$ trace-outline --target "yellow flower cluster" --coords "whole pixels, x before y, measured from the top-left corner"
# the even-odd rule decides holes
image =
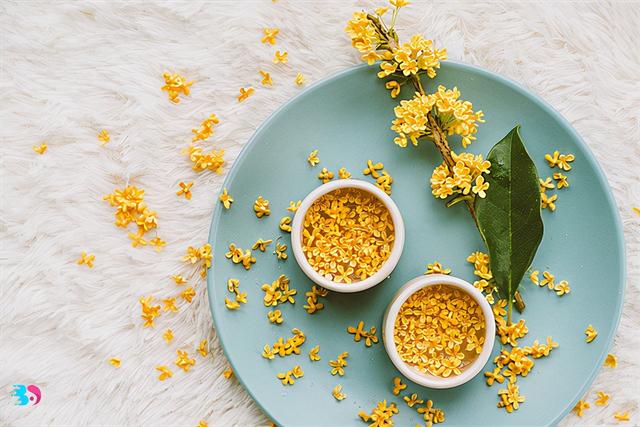
[[[328,295],[329,291],[326,289],[316,285],[313,285],[310,291],[305,293],[306,299],[307,304],[302,307],[306,310],[308,314],[313,314],[324,309],[324,303],[319,302],[319,297],[325,297]]]
[[[560,170],[570,171],[573,167],[569,164],[575,160],[575,156],[572,154],[560,154],[560,152],[556,150],[552,154],[546,154],[545,159],[548,163],[550,168],[558,167]]]
[[[403,383],[402,382],[400,377],[394,377],[393,380],[393,388],[392,392],[394,396],[398,396],[400,392],[401,391],[407,388],[407,385]]]
[[[469,294],[456,288],[445,285],[436,285],[423,288],[414,293],[402,304],[394,325],[394,342],[401,360],[422,372],[446,378],[452,375],[460,375],[463,369],[477,358],[484,344],[485,326],[485,318],[481,308]],[[427,318],[432,319],[429,323],[422,320]]]
[[[153,327],[155,318],[161,315],[160,314],[161,305],[153,305],[153,296],[147,297],[141,297],[139,300],[141,307],[142,312],[141,316],[144,321],[143,327]]]
[[[486,196],[485,190],[489,189],[489,183],[485,182],[483,174],[489,174],[491,165],[489,161],[483,160],[482,155],[474,155],[470,153],[462,153],[459,155],[452,151],[451,153],[455,164],[451,170],[444,162],[434,169],[430,180],[432,193],[437,198],[444,199],[454,194],[469,195],[467,194],[472,193],[482,198]]]
[[[198,172],[209,170],[218,174],[222,173],[222,169],[225,163],[223,156],[224,154],[224,150],[213,150],[208,153],[204,153],[202,147],[190,145],[185,151],[193,165],[192,169]]]
[[[358,415],[364,422],[372,422],[369,427],[384,427],[393,426],[393,422],[392,417],[399,412],[396,404],[392,402],[388,406],[386,400],[377,403],[377,405],[369,415],[363,411],[359,412]]]
[[[255,200],[253,208],[256,216],[256,217],[260,218],[264,216],[269,216],[271,212],[270,209],[269,204],[270,204],[269,200],[264,199],[261,195]]]
[[[417,146],[419,137],[432,137],[433,131],[427,117],[428,113],[435,109],[441,129],[449,135],[460,135],[463,147],[467,147],[475,138],[478,123],[484,123],[482,110],[474,113],[472,104],[467,101],[459,100],[460,92],[456,87],[452,90],[440,85],[434,94],[426,95],[416,92],[412,100],[402,100],[394,110],[396,117],[392,123],[391,129],[399,135],[393,140],[399,146],[406,147],[409,139],[412,144]]]
[[[234,294],[235,298],[234,300],[230,300],[229,298],[225,298],[225,305],[227,309],[231,310],[235,310],[240,308],[240,303],[246,304],[247,300],[247,294],[239,291],[239,287],[240,281],[237,279],[229,278],[227,282],[227,288],[230,293]]]
[[[226,258],[231,260],[234,264],[242,264],[246,270],[250,270],[252,265],[252,264],[256,263],[256,258],[252,256],[252,251],[248,249],[246,251],[238,247],[232,242],[229,246],[229,251],[225,255]]]
[[[354,281],[363,280],[375,274],[389,257],[395,237],[393,220],[385,205],[376,197],[368,192],[357,189],[337,189],[322,196],[313,203],[307,212],[303,224],[302,249],[311,267],[324,277],[335,282],[348,284]]]
[[[276,378],[280,379],[283,385],[292,385],[295,383],[295,379],[301,378],[304,374],[303,370],[301,369],[300,365],[296,365],[292,370],[287,371],[283,373],[278,373]]]
[[[372,64],[381,57],[376,51],[380,42],[379,35],[372,23],[367,17],[365,12],[357,11],[359,12],[354,12],[352,19],[348,21],[345,30],[351,39],[352,45],[354,47],[363,54],[362,59]]]
[[[560,172],[553,173],[553,179],[558,183],[554,183],[549,176],[544,180],[540,179],[541,207],[543,209],[548,209],[553,212],[556,208],[556,202],[558,198],[558,194],[549,195],[545,192],[549,189],[550,190],[555,188],[560,189],[569,187],[569,184],[567,176]],[[570,171],[573,167],[569,164],[574,161],[575,157],[573,154],[561,154],[556,149],[551,156],[551,154],[546,154],[545,159],[548,163],[550,168],[558,167],[560,170]]]
[[[115,189],[114,192],[104,197],[112,207],[116,207],[115,218],[115,225],[119,227],[126,228],[129,224],[134,223],[138,229],[137,233],[127,233],[132,242],[132,247],[144,246],[148,243],[143,238],[144,234],[158,226],[157,217],[157,213],[148,209],[144,201],[144,190],[138,188],[134,186],[127,186],[123,189]]]
[[[285,341],[281,336],[272,346],[266,345],[264,346],[262,356],[267,359],[272,359],[277,355],[280,357],[285,357],[294,354],[299,355],[301,352],[300,347],[306,340],[305,334],[297,328],[292,329],[293,336],[289,338]]]
[[[180,103],[179,95],[182,94],[186,96],[190,95],[190,87],[193,83],[186,80],[186,78],[176,73],[172,74],[167,72],[163,73],[163,77],[165,80],[165,84],[162,88],[163,91],[167,91],[170,101],[174,103]]]
[[[192,140],[193,142],[206,140],[208,138],[214,133],[214,125],[219,124],[219,119],[215,114],[211,114],[208,118],[203,121],[199,127],[191,130],[194,134]]]
[[[441,263],[436,261],[432,264],[427,264],[427,269],[424,274],[426,275],[431,274],[445,274],[447,275],[451,273],[451,269],[443,267]]]
[[[445,414],[443,410],[433,407],[433,400],[427,400],[424,407],[419,407],[416,412],[423,414],[423,418],[425,421],[427,427],[432,427],[433,424],[443,423],[445,420]]]
[[[430,78],[436,77],[436,69],[440,68],[440,61],[448,59],[446,49],[435,49],[432,40],[425,39],[422,35],[416,34],[407,42],[392,50],[392,55],[393,61],[383,62],[380,65],[382,71],[378,73],[378,77],[383,78],[400,71],[404,76],[410,76],[423,72]]]
[[[487,254],[478,251],[473,253],[467,257],[467,261],[474,264],[474,274],[480,279],[475,281],[473,285],[479,290],[486,293],[485,297],[490,304],[494,304],[493,292],[495,291],[495,287],[493,284],[493,277],[490,268],[490,260]]]
[[[364,329],[364,321],[360,321],[356,327],[350,326],[346,329],[348,333],[354,335],[354,341],[357,342],[361,341],[362,338],[364,338],[365,346],[369,347],[373,344],[378,343],[378,338],[376,335],[377,328],[374,326],[371,327],[369,331]]]
[[[535,269],[530,276],[530,280],[535,284],[541,287],[548,287],[548,289],[554,291],[558,296],[562,296],[566,294],[570,293],[570,287],[568,281],[564,280],[561,281],[556,284],[555,281],[555,276],[551,273],[547,271],[543,271],[543,279],[539,281],[539,271]]]
[[[199,262],[201,269],[200,274],[202,278],[205,278],[207,274],[207,269],[211,267],[213,258],[211,245],[208,243],[199,248],[194,247],[190,246],[187,249],[186,254],[182,257],[182,261],[186,262],[193,265]]]
[[[290,280],[286,275],[282,274],[270,285],[267,283],[263,284],[261,288],[265,294],[263,300],[265,307],[273,307],[288,302],[294,305],[295,301],[294,297],[297,293],[297,290],[290,288]]]
[[[342,352],[336,360],[330,360],[328,363],[331,368],[331,374],[335,376],[336,374],[340,376],[344,376],[345,372],[344,368],[348,365],[346,360],[350,354],[347,352]]]
[[[393,179],[385,169],[384,171],[384,165],[380,162],[374,164],[371,160],[367,160],[367,167],[363,171],[363,175],[371,175],[372,178],[376,179],[375,185],[386,193],[386,194],[391,195],[392,191],[391,187],[393,183]]]
[[[341,401],[345,399],[347,396],[346,394],[342,392],[342,386],[340,385],[336,385],[332,390],[332,395],[337,401]]]
[[[95,257],[95,255],[91,254],[86,254],[88,253],[84,251],[81,253],[81,257],[75,262],[79,265],[87,265],[87,267],[92,268],[93,268]]]

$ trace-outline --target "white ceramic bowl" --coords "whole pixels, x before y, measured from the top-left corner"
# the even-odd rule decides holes
[[[451,388],[462,384],[472,379],[481,371],[491,355],[495,338],[495,323],[492,309],[481,292],[469,283],[461,279],[447,275],[439,274],[429,274],[412,279],[400,288],[392,300],[386,311],[383,322],[383,338],[385,349],[396,368],[407,378],[416,383],[429,388],[442,389]],[[482,351],[474,361],[463,370],[460,375],[444,378],[421,372],[402,361],[397,351],[394,341],[394,327],[398,313],[402,305],[409,297],[420,289],[440,284],[448,285],[461,289],[473,297],[483,311],[485,322],[485,339]]]
[[[385,192],[369,182],[353,179],[339,179],[322,185],[318,187],[307,195],[296,212],[292,223],[291,244],[296,261],[305,274],[315,283],[327,289],[338,292],[349,293],[366,290],[376,285],[389,276],[398,263],[403,249],[405,234],[403,219],[397,206]],[[302,248],[302,233],[304,219],[309,208],[320,197],[330,192],[342,188],[354,188],[366,191],[377,197],[386,207],[389,211],[394,224],[395,240],[389,257],[377,272],[364,280],[348,284],[334,282],[327,279],[314,270],[307,260]]]

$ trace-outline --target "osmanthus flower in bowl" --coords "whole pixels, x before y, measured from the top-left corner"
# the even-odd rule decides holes
[[[374,185],[365,181],[352,179],[340,179],[322,185],[307,195],[298,209],[292,223],[291,239],[294,256],[301,269],[315,283],[329,290],[346,293],[357,292],[373,287],[388,277],[398,263],[403,249],[405,234],[403,219],[397,206],[386,193]]]
[[[411,280],[398,290],[387,309],[383,323],[383,339],[385,348],[392,362],[405,377],[416,383],[427,387],[441,389],[454,387],[465,383],[477,375],[483,368],[490,356],[493,348],[495,332],[494,314],[491,307],[479,290],[464,280],[444,274],[428,274]]]

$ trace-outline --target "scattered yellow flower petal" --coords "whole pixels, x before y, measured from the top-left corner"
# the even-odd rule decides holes
[[[98,135],[98,140],[101,141],[102,145],[104,145],[110,141],[110,136],[107,130],[104,129],[100,131],[100,132]]]
[[[617,412],[613,415],[615,419],[621,422],[628,422],[630,419],[630,415],[628,411],[623,413]]]
[[[548,189],[554,189],[555,185],[552,180],[551,177],[547,177],[545,180],[539,179],[541,193],[547,190]]]
[[[45,143],[42,143],[42,144],[38,146],[36,145],[32,147],[34,152],[40,155],[43,155],[46,151],[48,147],[49,146]]]
[[[144,321],[143,327],[154,327],[154,319],[160,316],[160,305],[152,305],[153,297],[149,296],[150,297],[142,297],[138,300],[141,305],[141,309],[142,313],[141,316]]]
[[[197,427],[208,427],[208,423],[204,420],[200,420]]]
[[[86,254],[88,253],[83,251],[82,253],[81,251],[81,257],[77,260],[77,264],[80,265],[86,264],[89,268],[92,268],[94,264],[93,264],[95,259],[95,255],[91,254]]]
[[[303,86],[306,81],[305,77],[299,72],[298,72],[295,78],[295,82],[297,86]]]
[[[639,217],[640,215],[640,208],[638,207],[633,207],[632,209]]]
[[[311,152],[308,157],[307,160],[311,166],[313,166],[317,165],[320,161],[317,155],[318,154],[318,150],[316,149]]]
[[[223,205],[225,209],[229,209],[234,201],[234,200],[228,193],[227,189],[225,187],[220,195],[219,200]]]
[[[262,70],[259,70],[259,72],[262,77],[261,84],[264,86],[273,86],[273,82],[270,73]]]
[[[270,311],[266,314],[270,322],[274,324],[282,324],[284,320],[282,316],[282,314],[281,310],[277,309],[276,310]]]
[[[178,357],[174,363],[180,368],[181,368],[186,372],[188,372],[192,366],[194,366],[196,362],[195,359],[191,359],[186,351],[182,350],[177,350],[177,353]]]
[[[154,246],[157,252],[160,252],[165,245],[166,247],[166,241],[157,236],[148,241],[151,246]]]
[[[557,181],[557,188],[560,189],[570,186],[568,180],[567,181],[567,176],[559,172],[557,172],[553,174],[553,178]]]
[[[190,200],[192,196],[191,189],[190,191],[191,187],[195,184],[193,182],[189,182],[185,183],[186,182],[181,182],[179,183],[180,189],[175,194],[179,196],[184,195],[184,197],[188,200]]]
[[[223,375],[226,379],[230,379],[234,374],[234,371],[230,368],[223,371]]]
[[[339,169],[338,174],[339,178],[342,179],[346,179],[351,178],[351,173],[347,171],[348,170],[344,167],[343,167]]]
[[[537,269],[530,274],[530,278],[531,282],[537,285],[539,285],[539,277],[538,279],[539,272]]]
[[[597,391],[597,398],[594,403],[598,406],[605,406],[608,404],[610,397],[608,394],[603,391],[599,391],[598,393]]]
[[[167,329],[164,333],[163,335],[163,339],[167,342],[167,344],[171,343],[174,337],[173,331],[171,329]]]
[[[393,385],[394,383],[393,390],[393,395],[395,396],[399,395],[400,391],[401,391],[407,388],[407,385],[403,383],[402,382],[400,377],[394,377],[393,380]]]
[[[286,252],[287,248],[288,248],[287,245],[276,242],[276,248],[274,252],[275,255],[277,256],[278,260],[285,260],[289,257],[288,256]]]
[[[328,363],[331,368],[331,374],[334,375],[345,376],[345,371],[344,369],[348,364],[346,360],[350,354],[347,352],[342,352],[336,360],[330,360]]]
[[[160,381],[164,381],[168,378],[172,377],[173,373],[167,366],[163,365],[155,367],[157,368],[155,369],[160,372],[159,379]]]
[[[418,398],[418,394],[414,393],[410,395],[408,395],[403,397],[403,399],[407,404],[409,407],[413,407],[417,404],[423,404],[424,400]]]
[[[385,88],[389,90],[390,90],[390,94],[391,98],[395,99],[399,94],[401,90],[401,85],[396,81],[392,80],[385,82]]]
[[[301,204],[301,202],[300,200],[296,201],[297,202],[291,201],[289,203],[289,208],[288,206],[287,210],[294,213],[297,211]]]
[[[543,287],[546,285],[549,289],[553,290],[555,286],[554,279],[555,281],[555,276],[551,273],[547,271],[543,271],[543,279],[539,282],[539,286]]]
[[[323,183],[327,183],[332,180],[334,176],[333,172],[327,170],[329,169],[326,168],[322,168],[322,169],[318,176],[318,179],[322,180]]]
[[[552,212],[556,210],[556,207],[555,202],[558,198],[558,194],[555,194],[550,197],[548,197],[546,193],[541,193],[541,208],[544,209],[548,209]]]
[[[596,329],[591,325],[589,325],[586,329],[584,333],[585,333],[586,337],[585,339],[587,343],[590,343],[597,337],[598,333]]]
[[[565,280],[563,280],[559,282],[559,283],[555,285],[554,289],[557,295],[560,296],[570,293],[570,288],[569,283]]]
[[[193,145],[191,145],[183,151],[193,163],[192,169],[198,172],[201,172],[205,170],[209,170],[218,174],[222,173],[225,162],[223,157],[224,153],[224,150],[213,150],[208,153],[204,153],[202,147]]]
[[[264,240],[262,239],[258,239],[254,244],[252,247],[252,251],[257,249],[261,251],[261,252],[265,252],[267,246],[271,244],[273,241],[272,239]]]
[[[269,200],[263,199],[263,197],[259,196],[254,203],[253,209],[254,209],[255,214],[259,219],[263,216],[269,216],[270,214]]]
[[[206,357],[209,353],[208,346],[208,341],[205,339],[200,342],[198,347],[198,351],[202,357]]]
[[[375,8],[375,10],[374,10],[377,15],[382,16],[387,12],[389,8],[387,7],[377,7],[379,8]]]
[[[321,357],[319,355],[320,345],[317,345],[310,350],[308,355],[310,360],[313,361],[317,361],[321,360]]]
[[[179,310],[178,309],[175,304],[176,304],[176,300],[175,296],[170,298],[166,298],[161,301],[164,303],[163,311],[167,312],[169,311],[176,312]]]
[[[255,92],[255,90],[253,87],[249,87],[245,89],[246,88],[242,87],[239,90],[240,95],[237,98],[238,102],[241,102],[245,100]]]
[[[193,297],[197,294],[193,288],[194,287],[189,286],[180,293],[181,298],[188,302],[192,302]]]
[[[590,404],[584,400],[580,399],[582,400],[579,400],[575,406],[574,405],[573,411],[578,417],[582,417],[584,414],[585,410],[590,408]]]
[[[338,385],[333,388],[332,393],[333,396],[336,400],[341,401],[347,397],[347,395],[342,392],[342,386],[340,385]]]
[[[261,40],[262,43],[274,45],[276,44],[276,37],[279,33],[281,31],[277,28],[264,28],[263,31],[264,35]]]
[[[283,216],[285,217],[282,217],[279,223],[279,227],[282,231],[289,232],[289,234],[292,230],[291,224],[292,220],[292,218],[288,216]]]
[[[172,275],[171,277],[177,285],[182,285],[187,283],[187,281],[183,276],[179,275]]]
[[[432,264],[428,264],[426,272],[424,273],[425,275],[432,274],[447,274],[447,275],[451,273],[451,269],[447,268],[445,268],[437,261]]]
[[[610,353],[606,356],[605,360],[604,365],[612,368],[616,368],[617,366],[617,357],[614,355]]]
[[[109,363],[116,368],[119,368],[121,365],[121,360],[118,358],[111,358],[110,360],[109,358]]]
[[[230,310],[235,310],[239,308],[240,308],[240,304],[236,301],[231,301],[230,299],[226,298],[225,299],[225,306]]]
[[[275,53],[273,61],[274,64],[281,63],[286,64],[288,61],[288,52],[285,51],[281,53],[278,49]]]
[[[179,95],[182,94],[186,96],[190,95],[190,86],[192,86],[193,82],[188,82],[186,78],[176,73],[173,74],[166,72],[162,74],[165,80],[165,84],[162,88],[163,91],[167,91],[170,101],[174,103],[180,103]]]
[[[203,121],[199,127],[191,130],[195,134],[192,138],[192,142],[200,141],[205,140],[211,136],[214,132],[214,125],[216,125],[220,122],[218,118],[215,114],[211,114],[208,118]]]

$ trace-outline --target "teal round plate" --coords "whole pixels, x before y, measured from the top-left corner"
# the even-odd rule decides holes
[[[560,344],[547,358],[537,359],[531,373],[517,382],[526,400],[512,415],[497,407],[499,384],[489,388],[481,375],[452,390],[432,390],[410,383],[400,396],[392,396],[392,377],[399,375],[379,343],[367,349],[362,341],[356,343],[346,329],[362,320],[380,331],[384,310],[397,289],[410,279],[424,273],[426,264],[437,261],[452,269],[454,275],[473,282],[473,267],[465,259],[471,252],[485,249],[468,213],[462,205],[448,209],[431,195],[428,180],[433,169],[441,160],[431,142],[423,141],[418,147],[398,148],[393,142],[394,133],[389,129],[396,103],[376,75],[376,67],[362,66],[347,70],[310,87],[278,110],[259,128],[234,163],[224,185],[235,200],[229,211],[217,206],[212,221],[210,239],[216,259],[208,280],[208,294],[218,337],[239,381],[272,420],[282,426],[333,426],[364,425],[357,415],[362,410],[369,413],[379,400],[395,401],[401,411],[393,419],[396,425],[414,425],[423,421],[420,415],[401,400],[406,393],[417,393],[445,411],[448,425],[553,425],[564,417],[585,392],[603,363],[620,318],[625,270],[623,239],[616,206],[603,174],[589,150],[566,121],[548,105],[512,81],[469,65],[447,61],[425,90],[432,91],[440,84],[461,89],[462,97],[485,112],[486,123],[480,125],[477,140],[467,151],[484,154],[518,123],[527,148],[543,178],[552,174],[543,157],[554,150],[575,154],[572,171],[567,172],[570,188],[559,190],[556,212],[542,211],[546,233],[531,268],[552,271],[558,280],[569,280],[572,292],[562,298],[523,279],[522,291],[528,307],[523,315],[530,331],[519,343],[523,346],[550,336]],[[291,213],[286,210],[291,200],[299,200],[321,183],[316,176],[324,166],[335,173],[344,166],[358,179],[371,179],[361,174],[368,159],[382,162],[394,179],[392,197],[403,213],[407,238],[400,262],[390,277],[370,290],[354,294],[331,293],[325,300],[325,309],[310,316],[303,308],[306,293],[313,285],[297,266],[290,248],[290,234],[279,231],[279,219]],[[269,323],[260,285],[274,281],[281,274],[286,274],[297,291],[296,303],[280,305],[285,322],[278,326]],[[230,242],[248,250],[258,238],[278,240],[289,246],[287,261],[279,261],[273,253],[274,243],[264,252],[252,251],[257,261],[249,271],[225,258]],[[264,345],[289,336],[295,326],[307,335],[301,354],[268,360],[260,356]],[[248,294],[248,302],[235,312],[225,308],[228,278],[240,279],[240,290]],[[345,377],[332,376],[327,362],[346,350],[349,354]],[[275,376],[300,364],[305,374],[291,386],[283,386]],[[258,219],[251,208],[258,195],[270,200],[271,215]],[[584,330],[590,323],[600,332],[590,345],[585,342]],[[332,396],[332,389],[340,383],[348,397],[339,403]],[[320,164],[312,168],[305,159],[312,150],[319,149]],[[319,344],[322,361],[310,362],[307,351]],[[458,138],[451,137],[452,149],[462,151]]]

